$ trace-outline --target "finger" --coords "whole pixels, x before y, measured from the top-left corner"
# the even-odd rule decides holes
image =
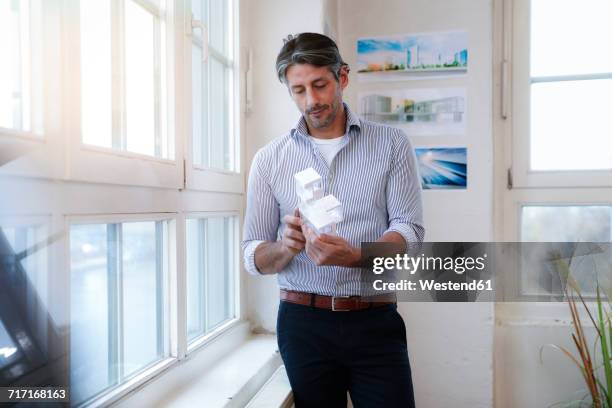
[[[291,239],[292,238],[286,238],[283,240],[283,244],[287,247],[294,250],[299,251],[300,251],[305,248],[305,243]]]
[[[318,236],[312,240],[311,245],[319,251],[324,255],[330,254],[336,250],[337,246],[337,245],[332,244],[322,241]]]
[[[291,229],[287,229],[286,231],[285,229],[284,236],[285,236],[304,243],[306,242],[306,238],[305,237],[301,232]]]
[[[312,241],[315,236],[316,238],[316,235],[309,226],[304,225],[302,228],[302,231],[307,241]]]
[[[338,236],[323,233],[318,236],[318,238],[323,242],[324,242],[332,244],[344,244],[346,241],[342,238]]]
[[[300,229],[303,223],[301,219],[298,217],[293,216],[288,214],[283,217],[283,222],[290,228],[298,230]]]
[[[307,239],[310,243],[312,245],[319,248],[321,243],[321,239],[320,241],[319,236],[312,228],[308,227],[304,227],[307,228],[305,235]]]
[[[305,249],[308,256],[315,264],[319,263],[320,256],[320,251],[313,247],[307,243]]]

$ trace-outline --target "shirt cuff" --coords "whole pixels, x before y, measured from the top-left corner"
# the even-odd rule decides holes
[[[395,232],[399,234],[404,238],[406,245],[406,254],[414,250],[420,248],[423,239],[419,237],[412,226],[408,224],[402,223],[395,223],[386,230],[385,233],[390,232]]]
[[[254,240],[249,242],[246,246],[244,250],[244,264],[246,269],[249,274],[257,276],[263,275],[257,268],[255,262],[255,254],[256,248],[262,243],[266,241],[262,240]]]

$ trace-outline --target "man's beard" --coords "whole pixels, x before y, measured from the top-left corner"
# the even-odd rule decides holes
[[[338,113],[339,108],[340,98],[337,94],[331,105],[319,105],[305,111],[304,116],[308,126],[316,129],[320,129],[325,128],[331,125],[335,119]],[[323,110],[329,111],[328,115],[318,118],[311,116],[310,113],[318,111]]]

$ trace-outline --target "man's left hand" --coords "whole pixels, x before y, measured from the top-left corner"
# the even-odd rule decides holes
[[[351,246],[346,240],[338,236],[326,234],[317,235],[309,226],[303,226],[303,230],[306,241],[306,245],[305,250],[310,259],[317,265],[329,265],[349,267],[353,267],[358,266],[360,262],[361,254],[359,249]]]

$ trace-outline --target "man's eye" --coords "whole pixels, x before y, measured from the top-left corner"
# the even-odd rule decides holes
[[[301,94],[305,91],[301,90],[294,90],[293,93],[296,94]]]
[[[315,85],[314,87],[318,89],[321,89],[325,87],[326,85],[327,84],[324,84],[320,85]]]

